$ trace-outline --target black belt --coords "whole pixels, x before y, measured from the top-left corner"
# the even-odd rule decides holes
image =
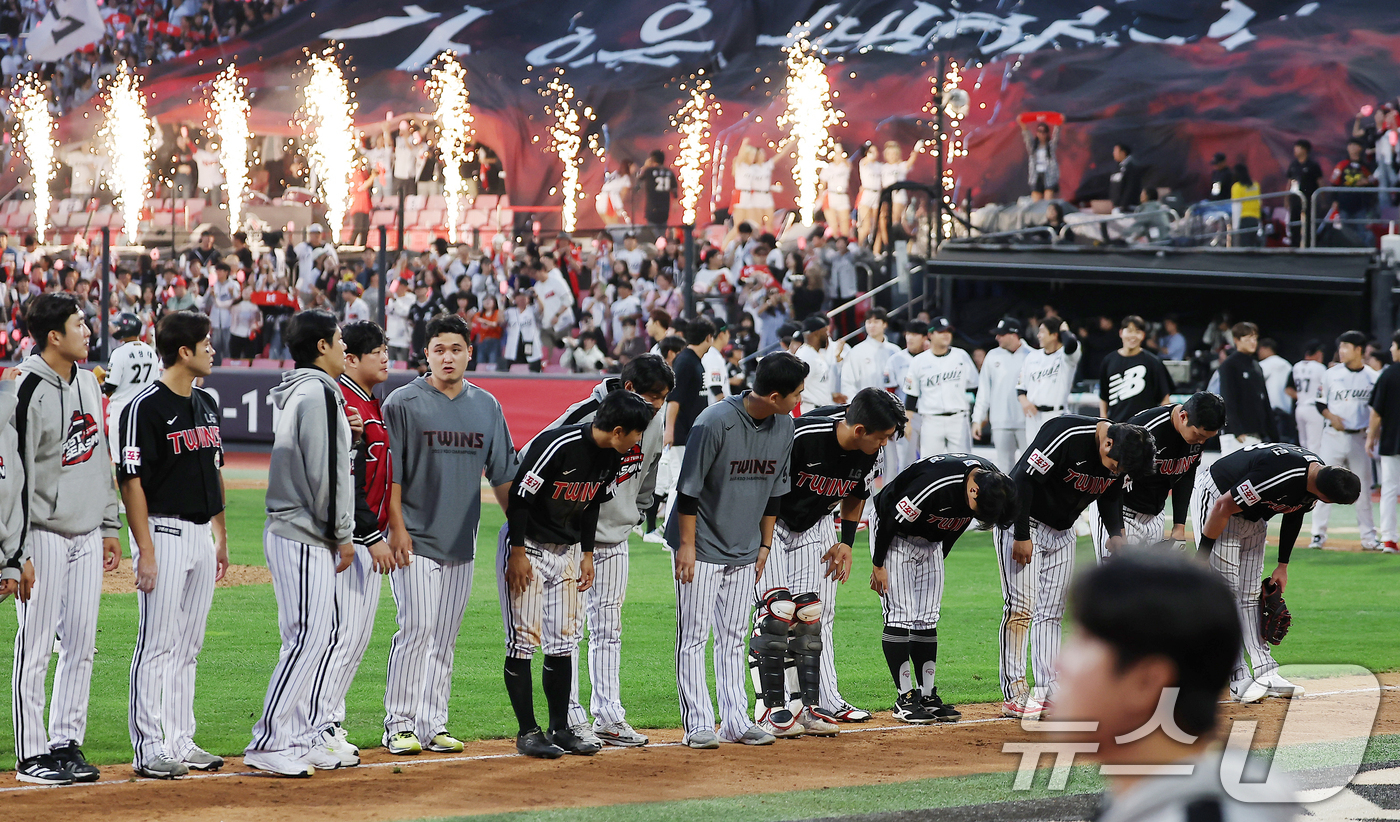
[[[960,415],[966,413],[965,411],[956,411],[952,412],[938,412],[927,414],[929,416],[937,416],[944,417],[949,416]]]
[[[1049,412],[1060,411],[1064,410],[1064,406],[1055,407],[1036,405],[1036,409],[1041,412]]]
[[[1348,434],[1356,434],[1363,433],[1368,429],[1343,429],[1341,433]]]

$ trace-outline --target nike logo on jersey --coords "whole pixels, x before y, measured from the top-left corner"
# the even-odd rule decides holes
[[[165,424],[168,426],[173,425],[178,419],[178,414],[177,417],[167,420]]]
[[[561,471],[561,476],[566,476],[573,473],[578,469],[570,469]]]
[[[1143,365],[1135,365],[1120,373],[1111,375],[1109,382],[1109,404],[1112,405],[1137,396],[1146,388],[1146,379],[1147,367]]]

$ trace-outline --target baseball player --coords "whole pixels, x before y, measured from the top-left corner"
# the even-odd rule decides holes
[[[1370,402],[1378,373],[1363,362],[1368,339],[1362,331],[1348,331],[1339,337],[1337,343],[1338,362],[1325,373],[1315,407],[1328,424],[1322,431],[1318,456],[1327,465],[1345,467],[1357,475],[1367,492],[1355,503],[1362,550],[1379,550],[1370,495],[1373,479],[1371,456],[1366,450],[1365,438],[1370,419]],[[1331,507],[1324,501],[1315,508],[1312,518],[1312,537],[1309,548],[1321,548],[1325,545]]]
[[[1026,445],[1025,415],[1018,399],[1017,386],[1023,361],[1031,348],[1020,339],[1021,325],[1015,318],[1003,317],[993,331],[998,346],[987,352],[979,377],[977,394],[972,415],[972,427],[974,439],[983,440],[985,427],[990,421],[998,464],[1009,471]]]
[[[978,374],[975,364],[965,350],[951,347],[953,327],[944,316],[932,319],[929,328],[929,348],[913,359],[905,378],[906,407],[921,416],[920,453],[924,457],[953,452],[966,452],[971,448],[967,392],[977,390]]]
[[[804,319],[802,325],[802,344],[795,353],[809,368],[799,412],[834,404],[844,404],[847,400],[846,395],[837,390],[837,380],[839,376],[837,357],[838,346],[833,346],[829,339],[829,323],[824,313]]]
[[[463,379],[471,354],[469,325],[457,315],[439,315],[427,324],[425,355],[430,372],[391,393],[382,407],[392,455],[392,484],[389,508],[389,541],[399,567],[389,575],[399,626],[391,643],[387,678],[384,744],[393,755],[414,755],[425,749],[435,752],[461,752],[463,744],[446,732],[455,647],[472,584],[481,506],[479,489],[483,473],[504,510],[517,463],[511,437],[499,402],[489,393]]]
[[[593,556],[602,505],[613,498],[623,458],[643,439],[656,410],[635,392],[623,390],[609,393],[598,406],[592,421],[549,430],[536,437],[525,449],[510,493],[506,527],[501,530],[497,580],[506,636],[505,687],[520,728],[516,739],[517,751],[528,756],[554,759],[565,754],[594,755],[603,747],[599,740],[579,738],[569,727],[570,690],[573,682],[572,656],[577,650],[580,595],[592,586],[595,574]],[[549,733],[542,732],[535,718],[531,661],[537,646],[543,651],[542,684],[548,705]]]
[[[1004,715],[1027,719],[1039,719],[1054,689],[1054,660],[1058,653],[1067,586],[1073,571],[1076,518],[1096,500],[1110,538],[1110,551],[1122,543],[1122,476],[1140,476],[1150,470],[1155,449],[1151,435],[1139,426],[1076,415],[1064,415],[1046,423],[1009,475],[1016,486],[1017,512],[1014,527],[996,527],[994,534],[1005,602],[1000,634],[1000,669]],[[1025,678],[1027,642],[1035,647],[1031,663],[1035,679],[1035,691],[1028,689]]]
[[[1319,452],[1322,434],[1326,422],[1315,405],[1321,396],[1322,382],[1327,370],[1324,364],[1326,354],[1320,342],[1312,341],[1307,344],[1304,358],[1293,365],[1290,386],[1295,392],[1295,418],[1299,435],[1299,443],[1302,447],[1315,453]]]
[[[1072,384],[1082,353],[1078,340],[1059,317],[1047,317],[1040,325],[1037,333],[1041,349],[1029,351],[1022,364],[1017,386],[1018,400],[1025,416],[1026,442],[1033,442],[1046,422],[1065,413]]]
[[[848,579],[852,563],[851,551],[874,477],[880,451],[907,423],[902,405],[881,388],[864,388],[849,405],[814,409],[796,420],[791,460],[792,489],[782,499],[774,532],[774,542],[756,588],[757,609],[749,659],[761,704],[755,707],[757,721],[780,731],[777,736],[834,735],[838,729],[834,721],[861,722],[870,719],[870,712],[851,706],[838,692],[832,636],[837,585]],[[786,658],[795,660],[795,689],[786,687]],[[831,513],[839,506],[841,523],[839,540]],[[787,694],[795,694],[792,706]]]
[[[628,576],[628,533],[640,523],[654,493],[664,424],[661,414],[654,415],[641,441],[624,456],[612,498],[601,504],[593,554],[595,573],[593,586],[582,594],[588,629],[588,662],[591,688],[591,709],[594,719],[591,724],[578,696],[578,667],[575,660],[570,694],[569,727],[579,739],[595,738],[601,742],[621,747],[643,746],[649,741],[626,721],[620,693],[620,651],[621,609],[625,599]],[[588,399],[575,404],[545,430],[591,422],[604,398],[621,389],[639,394],[658,412],[674,384],[674,375],[658,355],[645,354],[629,362],[618,377],[609,377],[599,384]]]
[[[141,320],[134,313],[124,312],[117,316],[113,335],[122,343],[111,355],[102,385],[103,392],[108,398],[106,426],[114,464],[120,464],[120,455],[117,450],[117,428],[123,409],[134,397],[160,378],[162,370],[160,360],[152,347],[139,339],[142,329]]]
[[[19,599],[12,700],[17,759],[16,777],[21,781],[43,784],[97,781],[100,771],[85,760],[81,747],[85,734],[102,573],[116,569],[120,559],[118,500],[108,446],[100,423],[101,395],[96,377],[76,364],[87,358],[90,331],[75,297],[59,292],[39,295],[29,301],[26,318],[35,349],[22,364],[14,421],[26,485],[21,498],[30,518],[23,575],[35,581],[29,600]],[[60,649],[46,731],[44,721],[45,683],[56,635]]]
[[[717,749],[721,739],[751,745],[773,744],[775,735],[750,721],[743,677],[754,587],[770,552],[781,497],[788,492],[794,424],[790,414],[800,401],[808,366],[794,356],[781,351],[760,359],[751,390],[704,410],[691,430],[673,509],[666,523],[666,544],[674,550],[678,629],[676,652],[679,699],[687,746],[699,749]],[[715,677],[722,719],[718,737],[706,678],[705,645],[714,631]]]
[[[729,381],[727,364],[725,360],[724,349],[729,345],[730,337],[728,327],[723,321],[715,320],[715,336],[712,344],[700,359],[704,370],[706,386],[710,393],[710,403],[718,402],[732,393]]]
[[[955,721],[962,716],[953,706],[943,703],[934,684],[937,649],[937,626],[944,583],[944,558],[975,517],[986,526],[1010,527],[1016,513],[1015,488],[1010,479],[984,458],[963,454],[932,456],[910,466],[886,484],[873,500],[874,516],[869,520],[872,555],[871,589],[881,596],[884,616],[882,647],[899,695],[893,717],[912,724]]]
[[[21,602],[29,599],[34,580],[32,563],[26,563],[27,510],[23,504],[23,490],[25,486],[24,466],[21,461],[16,430],[8,423],[13,419],[18,400],[17,388],[20,371],[13,367],[0,370],[0,466],[6,470],[0,471],[0,601],[13,594]]]
[[[1184,544],[1190,499],[1204,444],[1218,433],[1225,421],[1225,403],[1219,395],[1200,391],[1183,403],[1150,408],[1133,417],[1129,423],[1143,427],[1152,435],[1156,450],[1150,472],[1123,479],[1122,534],[1126,545],[1154,545],[1168,537],[1180,547]],[[1110,557],[1110,536],[1102,518],[1095,509],[1090,512],[1092,538],[1097,559],[1101,563]],[[1172,499],[1173,526],[1169,534],[1165,531],[1165,507],[1169,495]]]
[[[911,321],[907,323],[903,335],[905,348],[896,353],[892,353],[888,362],[885,375],[885,385],[903,403],[907,401],[904,390],[905,378],[915,357],[926,349],[927,327]],[[920,414],[911,414],[903,437],[896,439],[886,450],[881,473],[885,476],[894,476],[917,459],[921,429]]]
[[[885,308],[875,307],[867,317],[864,324],[866,339],[844,350],[841,363],[839,384],[843,392],[853,397],[864,388],[875,388],[886,391],[890,384],[887,374],[892,358],[900,355],[902,350],[887,339],[888,320]]]
[[[702,358],[713,345],[715,332],[713,323],[705,317],[699,317],[685,324],[684,334],[685,346],[669,363],[674,370],[675,386],[668,398],[665,407],[664,451],[658,469],[657,493],[662,497],[671,497],[679,477],[680,467],[684,459],[685,445],[691,426],[700,413],[708,407],[710,394],[706,386],[706,378]],[[659,540],[664,545],[664,536],[658,534]],[[649,541],[657,541],[648,536]]]
[[[1208,555],[1211,566],[1221,573],[1233,592],[1243,634],[1243,648],[1230,679],[1231,694],[1239,702],[1256,702],[1268,696],[1302,696],[1303,690],[1276,673],[1277,664],[1260,634],[1259,600],[1269,518],[1284,513],[1279,534],[1278,565],[1270,576],[1282,588],[1286,588],[1288,563],[1306,512],[1319,502],[1353,504],[1361,494],[1362,484],[1356,474],[1344,468],[1324,465],[1318,456],[1298,446],[1266,443],[1252,445],[1216,460],[1208,470],[1198,472],[1192,502],[1192,516],[1199,554]]]
[[[176,311],[162,318],[155,335],[165,369],[161,378],[133,398],[119,418],[117,474],[129,525],[138,596],[138,633],[131,665],[129,727],[134,752],[133,769],[138,775],[162,780],[185,775],[191,769],[216,770],[224,761],[195,745],[193,702],[197,663],[216,581],[224,576],[229,564],[225,519],[219,408],[212,395],[193,384],[212,373],[214,354],[208,317],[191,311]]]
[[[354,486],[351,467],[352,433],[337,378],[345,369],[345,347],[334,315],[324,310],[311,310],[292,315],[283,334],[296,365],[269,394],[281,412],[277,422],[266,497],[265,555],[277,598],[281,649],[267,689],[264,708],[243,758],[247,766],[282,777],[309,777],[318,769],[340,768],[341,759],[318,744],[318,730],[311,725],[312,692],[331,654],[331,638],[344,616],[336,594],[337,576],[353,563]]]
[[[317,743],[341,760],[342,768],[360,764],[359,749],[349,741],[342,725],[346,715],[345,699],[370,640],[382,588],[381,577],[398,567],[385,537],[392,477],[388,435],[379,401],[373,395],[373,389],[388,379],[388,339],[376,323],[360,320],[347,323],[341,330],[346,349],[345,371],[337,378],[355,437],[352,473],[355,484],[355,517],[352,538],[356,557],[350,569],[336,576],[336,595],[344,619],[336,625],[326,668],[312,692],[312,725],[317,731]]]
[[[1384,553],[1400,553],[1400,545],[1397,545],[1396,512],[1397,499],[1400,495],[1400,391],[1396,384],[1400,377],[1400,332],[1393,332],[1390,344],[1391,362],[1383,368],[1377,378],[1370,403],[1369,420],[1366,442],[1368,453],[1375,455],[1379,463],[1381,474],[1379,508],[1380,539]]]

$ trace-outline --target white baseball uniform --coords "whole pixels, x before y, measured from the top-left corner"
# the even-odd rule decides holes
[[[919,445],[922,429],[922,423],[919,414],[910,414],[909,418],[911,431],[909,437],[901,437],[888,444],[883,450],[882,457],[883,461],[881,472],[884,477],[895,477],[919,458]],[[906,349],[891,353],[886,365],[884,386],[893,391],[901,402],[905,402],[906,396],[903,389],[906,376],[915,356]]]
[[[725,361],[723,354],[716,348],[712,346],[701,359],[701,363],[705,376],[705,387],[710,393],[710,400],[711,404],[733,394],[729,383],[728,365]],[[713,392],[713,388],[719,388],[720,392],[717,396]]]
[[[115,386],[114,392],[109,396],[107,408],[107,430],[112,459],[115,463],[120,461],[120,455],[117,451],[117,427],[122,411],[129,402],[163,374],[163,368],[155,350],[149,344],[136,340],[122,345],[114,351],[109,359],[108,370],[105,379],[106,384]]]
[[[1364,546],[1377,541],[1370,492],[1373,483],[1372,460],[1365,447],[1365,438],[1370,416],[1369,402],[1378,376],[1376,371],[1366,366],[1354,371],[1338,363],[1326,371],[1321,387],[1322,401],[1329,411],[1342,419],[1345,429],[1337,430],[1330,423],[1323,428],[1318,455],[1326,465],[1348,468],[1359,477],[1363,493],[1354,506],[1360,531],[1359,537]],[[1319,502],[1312,514],[1312,535],[1325,537],[1330,516],[1331,504]]]
[[[993,440],[997,455],[997,465],[1003,471],[1010,471],[1020,453],[1029,442],[1025,422],[1026,417],[1018,399],[1017,390],[1022,364],[1030,350],[1029,346],[1018,341],[1018,348],[1013,352],[999,346],[988,351],[979,376],[977,394],[972,415],[973,430],[979,430],[983,423],[990,422]]]
[[[837,374],[833,347],[829,345],[820,351],[805,343],[796,352],[797,357],[809,366],[809,372],[805,380],[801,398],[801,412],[832,404],[836,383]]]
[[[1048,354],[1042,349],[1031,349],[1023,360],[1017,387],[1018,394],[1024,392],[1029,402],[1037,408],[1036,415],[1025,417],[1027,442],[1033,442],[1041,427],[1047,421],[1065,413],[1074,374],[1082,354],[1083,347],[1076,345],[1074,353],[1069,353],[1063,345],[1052,354]]]
[[[920,454],[925,457],[947,453],[965,453],[971,448],[967,392],[977,388],[978,372],[969,354],[963,349],[952,347],[940,357],[928,349],[914,358],[905,377],[904,388],[906,395],[917,398],[917,410],[921,420]]]
[[[1293,386],[1297,394],[1295,410],[1295,414],[1299,435],[1299,444],[1310,451],[1318,452],[1321,446],[1321,437],[1323,429],[1327,424],[1316,407],[1316,403],[1322,400],[1322,385],[1327,369],[1323,364],[1314,360],[1304,359],[1294,364],[1292,370]]]

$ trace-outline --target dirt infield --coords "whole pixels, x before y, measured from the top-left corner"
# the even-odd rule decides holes
[[[105,767],[99,783],[64,788],[0,787],[7,814],[15,818],[43,818],[61,804],[67,817],[91,814],[113,822],[154,819],[291,821],[317,817],[387,820],[772,793],[786,789],[867,785],[1015,770],[1020,755],[1002,753],[1002,743],[1039,738],[999,715],[999,705],[963,705],[964,720],[957,724],[917,728],[895,723],[884,713],[865,725],[848,726],[836,739],[807,738],[778,743],[784,760],[803,762],[801,781],[774,779],[775,749],[725,745],[716,751],[694,751],[680,746],[678,730],[651,730],[653,745],[638,749],[610,749],[593,758],[569,757],[551,762],[518,757],[507,739],[472,743],[463,754],[394,758],[381,749],[365,751],[365,764],[355,769],[319,773],[311,780],[285,780],[245,773],[240,759],[231,760],[220,774],[194,776],[171,782],[135,781],[128,766]],[[1273,746],[1287,705],[1278,699],[1259,705],[1226,707],[1227,716],[1259,720],[1256,747]],[[1374,734],[1400,733],[1400,690],[1386,689]],[[1400,684],[1400,673],[1381,676],[1387,685]]]
[[[264,566],[231,565],[226,573],[224,578],[216,583],[216,587],[221,588],[260,584],[271,584],[272,580],[269,570]],[[128,594],[136,592],[134,571],[130,557],[123,557],[118,568],[114,571],[103,575],[103,594]]]

